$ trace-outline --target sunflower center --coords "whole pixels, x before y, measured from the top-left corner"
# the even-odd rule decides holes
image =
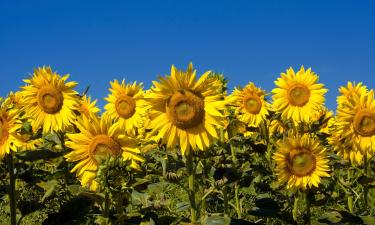
[[[9,134],[8,131],[8,124],[7,122],[4,118],[0,117],[0,144],[4,142],[6,140],[7,140]]]
[[[132,97],[125,95],[121,95],[123,96],[118,97],[115,104],[116,110],[120,117],[127,119],[131,117],[132,117],[136,110],[136,103]]]
[[[184,129],[192,128],[202,123],[205,114],[204,107],[204,102],[202,98],[193,93],[189,91],[179,91],[174,94],[168,101],[166,109],[168,116],[173,124],[179,128]]]
[[[89,154],[92,159],[98,164],[102,161],[109,155],[119,155],[121,152],[121,146],[115,141],[110,137],[106,135],[98,135],[94,137],[89,146]]]
[[[291,87],[288,91],[287,96],[290,104],[301,107],[303,106],[309,101],[310,95],[311,94],[309,89],[304,85],[300,84],[295,84],[295,85]]]
[[[258,114],[260,112],[262,105],[262,104],[258,96],[250,96],[246,98],[245,98],[243,103],[246,110],[247,111],[252,114]]]
[[[315,170],[316,166],[316,159],[314,155],[310,152],[305,150],[299,151],[295,151],[295,150],[290,152],[290,158],[289,167],[292,173],[293,174],[297,176],[305,176],[310,174]]]
[[[43,111],[49,114],[54,114],[60,111],[63,105],[63,97],[62,92],[55,88],[51,87],[44,87],[39,90],[37,95],[38,101],[39,106],[41,107]]]
[[[375,135],[375,112],[368,109],[364,109],[356,113],[353,123],[355,131],[362,136],[367,137]]]

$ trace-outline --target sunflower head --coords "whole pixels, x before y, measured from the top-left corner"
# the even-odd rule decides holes
[[[91,96],[83,95],[79,101],[78,112],[84,117],[90,118],[93,117],[97,116],[100,111],[100,109],[96,106],[97,100],[92,101],[91,98]]]
[[[316,83],[318,81],[318,77],[310,68],[306,71],[303,66],[296,74],[292,68],[288,69],[286,73],[281,73],[281,77],[275,81],[277,88],[273,89],[273,107],[276,111],[280,112],[283,118],[291,119],[295,122],[309,122],[314,113],[317,108],[321,107],[325,100],[324,95],[327,91],[324,87],[324,85]]]
[[[20,92],[18,91],[16,92],[11,92],[9,93],[7,98],[5,99],[3,103],[2,102],[3,107],[6,107],[15,109],[19,109],[21,108],[23,103],[23,99]]]
[[[328,171],[329,169],[324,148],[320,145],[319,141],[312,137],[305,135],[301,136],[297,136],[289,137],[278,143],[277,150],[273,157],[276,162],[276,171],[279,177],[280,182],[287,183],[287,188],[296,189],[303,189],[310,188],[313,186],[318,187],[322,177],[329,177]]]
[[[332,121],[333,125],[329,127],[329,133],[328,142],[331,147],[332,147],[333,151],[337,153],[337,155],[344,159],[344,160],[348,161],[353,165],[362,165],[363,163],[363,158],[364,156],[362,152],[349,140],[343,137],[342,132],[338,129],[335,118],[333,118]]]
[[[19,150],[24,151],[34,150],[41,146],[42,144],[42,139],[40,138],[34,138],[31,134],[23,133],[19,132],[21,133],[17,133],[15,136],[17,139],[16,145]]]
[[[322,107],[318,109],[316,113],[312,118],[312,123],[315,123],[319,125],[319,130],[321,133],[325,133],[328,134],[330,125],[332,125],[332,120],[334,115],[333,111],[329,110],[326,107],[322,106]]]
[[[98,184],[95,180],[97,171],[99,166],[108,156],[121,157],[125,160],[130,162],[132,167],[138,169],[139,167],[138,163],[145,160],[139,155],[140,151],[138,148],[138,141],[130,136],[124,135],[125,131],[124,129],[117,126],[114,126],[113,121],[106,113],[101,118],[93,117],[90,119],[86,117],[79,119],[76,125],[80,132],[81,133],[67,134],[68,140],[65,145],[73,150],[66,155],[67,161],[74,162],[78,162],[70,172],[76,172],[81,182],[82,186],[88,187],[92,190],[96,190],[98,188]]]
[[[230,99],[232,105],[235,109],[235,115],[239,120],[243,122],[249,126],[253,126],[257,127],[264,118],[268,115],[269,105],[265,98],[265,91],[257,87],[251,82],[243,88],[235,88],[232,94],[228,99]]]
[[[75,82],[66,82],[69,76],[68,74],[62,77],[56,73],[49,67],[36,68],[34,73],[30,79],[26,79],[24,80],[27,85],[22,87],[21,95],[23,96],[23,105],[25,110],[25,116],[32,119],[31,121],[33,129],[36,130],[42,127],[44,132],[46,133],[50,131],[60,131],[71,125],[75,119],[75,115],[73,110],[77,110],[77,92],[73,90],[77,83]]]
[[[374,89],[369,91],[361,94],[360,96],[356,94],[352,94],[350,98],[346,98],[346,101],[341,95],[341,106],[337,108],[337,130],[343,138],[353,143],[357,149],[361,150],[363,154],[367,154],[366,152],[374,150],[373,146],[375,146],[375,110]]]
[[[153,81],[154,86],[147,95],[146,98],[150,105],[150,110],[149,114],[150,118],[149,128],[151,129],[149,136],[157,135],[157,139],[161,139],[163,144],[166,144],[169,149],[173,148],[177,145],[179,145],[183,154],[191,149],[196,150],[204,150],[208,148],[218,136],[216,128],[223,127],[225,118],[222,112],[225,108],[225,103],[223,93],[218,91],[218,87],[221,87],[220,82],[214,76],[210,76],[211,72],[209,71],[205,73],[198,79],[196,77],[196,72],[193,68],[192,64],[189,64],[187,71],[181,71],[172,66],[170,75],[165,77],[159,77],[160,81]]]
[[[18,113],[16,110],[8,110],[4,108],[0,108],[0,159],[2,159],[5,155],[10,153],[11,150],[16,151],[17,151],[17,146],[21,145],[16,137],[18,131],[21,127],[22,126],[20,122],[17,117]]]
[[[353,103],[354,99],[354,98],[358,98],[362,95],[366,94],[368,92],[367,87],[362,84],[362,82],[357,83],[348,81],[347,86],[341,86],[339,89],[339,91],[341,95],[337,97],[337,108],[339,108],[346,107],[349,103],[347,102],[349,102]]]
[[[134,135],[143,127],[146,116],[147,109],[147,105],[144,99],[144,93],[142,83],[137,84],[136,82],[126,84],[124,79],[121,83],[119,81],[115,80],[109,84],[111,84],[110,93],[105,100],[108,102],[105,107],[107,113],[110,117],[116,121],[116,125],[123,127],[125,127],[127,133]]]
[[[288,128],[288,125],[283,123],[284,122],[278,119],[272,119],[270,122],[269,129],[269,133],[272,135],[280,135],[284,133]]]

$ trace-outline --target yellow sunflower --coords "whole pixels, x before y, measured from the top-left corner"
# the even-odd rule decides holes
[[[77,110],[77,92],[73,90],[77,83],[75,82],[66,82],[69,76],[67,75],[61,77],[49,67],[44,67],[35,69],[33,76],[29,79],[24,80],[27,85],[22,88],[21,94],[23,97],[24,107],[26,115],[25,116],[32,119],[31,122],[34,131],[42,127],[45,134],[51,131],[60,131],[70,126],[75,119],[75,114],[73,110]]]
[[[229,98],[231,102],[231,104],[235,109],[235,114],[238,119],[243,122],[249,126],[257,127],[265,118],[268,114],[268,111],[270,107],[268,102],[266,101],[265,96],[266,95],[265,91],[257,87],[250,81],[243,89],[235,88],[232,94]]]
[[[79,101],[79,103],[78,110],[81,115],[87,118],[95,117],[100,111],[100,109],[96,106],[97,100],[91,101],[91,97],[86,95],[83,95]]]
[[[303,189],[310,188],[313,186],[318,187],[322,177],[327,177],[331,176],[327,172],[329,171],[328,160],[326,156],[324,147],[320,145],[319,141],[306,135],[302,135],[304,136],[288,137],[279,143],[278,142],[277,151],[273,157],[276,162],[276,172],[281,183],[287,183],[287,188],[296,189]]]
[[[75,124],[81,133],[67,134],[68,140],[65,145],[73,150],[64,157],[70,162],[78,162],[70,172],[76,172],[78,177],[81,182],[82,186],[87,187],[94,191],[98,189],[98,184],[95,180],[97,171],[100,164],[108,155],[117,156],[122,156],[123,159],[131,162],[131,167],[139,169],[137,162],[142,162],[145,160],[139,155],[140,151],[137,146],[138,144],[137,140],[129,136],[123,134],[126,132],[118,126],[114,126],[113,121],[108,115],[104,114],[100,119],[96,117],[89,118],[83,117]]]
[[[354,82],[350,82],[350,80],[347,84],[347,86],[343,86],[339,88],[339,91],[341,95],[337,97],[337,108],[339,108],[347,106],[349,100],[350,103],[351,102],[354,100],[351,98],[355,97],[357,98],[364,94],[366,94],[368,90],[367,91],[367,87],[362,84],[362,82],[360,82],[357,84]]]
[[[10,108],[15,108],[20,109],[22,106],[23,99],[20,92],[18,91],[16,92],[11,92],[9,93],[7,98],[5,99],[3,104]]]
[[[18,139],[16,138],[17,132],[21,127],[22,126],[20,122],[18,120],[18,112],[15,110],[7,110],[3,108],[0,108],[0,159],[2,159],[5,155],[10,153],[11,149],[13,151],[17,151],[17,147],[19,143]]]
[[[110,83],[111,84],[110,93],[106,99],[109,103],[104,106],[109,116],[116,121],[116,126],[125,127],[126,132],[129,134],[136,134],[138,130],[142,128],[146,117],[147,107],[146,101],[144,99],[144,94],[142,83],[137,84],[136,82],[132,83],[125,84],[124,80],[120,83],[116,80]]]
[[[330,125],[332,125],[332,122],[334,114],[333,111],[329,110],[325,107],[323,106],[318,109],[317,110],[316,114],[312,116],[312,122],[314,123],[316,122],[320,124],[320,132],[323,133],[328,134]]]
[[[269,133],[272,135],[277,135],[281,134],[280,135],[284,133],[288,128],[288,126],[281,121],[277,119],[272,119],[269,126]]]
[[[160,77],[160,82],[154,81],[154,86],[146,97],[150,105],[150,121],[149,128],[151,129],[150,136],[157,134],[157,138],[161,138],[163,144],[166,144],[168,149],[175,147],[178,143],[183,154],[187,153],[190,149],[197,150],[206,150],[215,140],[219,138],[216,128],[224,126],[225,117],[222,112],[225,108],[225,103],[223,94],[219,93],[217,89],[217,81],[208,77],[212,73],[209,71],[205,73],[197,80],[195,71],[190,63],[186,72],[178,70],[172,65],[170,76]]]
[[[337,153],[337,155],[353,164],[354,165],[362,165],[364,156],[361,150],[357,148],[356,148],[354,144],[349,140],[344,139],[342,136],[336,125],[332,125],[334,126],[330,127],[329,132],[330,136],[328,138],[328,142],[332,147],[333,151]],[[332,119],[333,122],[335,122],[335,119]],[[369,153],[367,153],[369,158]]]
[[[363,154],[368,151],[373,151],[375,144],[375,109],[374,90],[371,90],[367,93],[362,93],[360,96],[356,95],[352,95],[352,97],[343,104],[344,106],[337,109],[337,119],[338,131],[342,136],[345,139],[352,142],[355,146],[357,148],[362,151],[362,155]]]
[[[322,106],[325,100],[324,96],[327,91],[322,84],[316,83],[318,80],[318,76],[309,68],[306,72],[303,66],[296,74],[291,67],[289,68],[286,73],[281,73],[281,77],[275,81],[277,88],[273,89],[273,107],[276,111],[280,112],[283,118],[291,119],[295,122],[309,122],[311,118],[314,114],[316,109]]]
[[[38,147],[42,145],[42,140],[41,138],[37,138],[33,139],[32,135],[28,134],[21,134],[19,133],[14,136],[16,137],[18,141],[16,144],[17,148],[22,151],[34,150],[38,148]]]

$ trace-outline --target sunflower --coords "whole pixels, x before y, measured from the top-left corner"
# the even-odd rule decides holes
[[[88,118],[95,117],[100,111],[100,109],[96,106],[97,100],[91,101],[91,97],[86,95],[83,95],[79,101],[79,103],[78,110],[81,115]]]
[[[276,111],[280,112],[283,118],[291,119],[295,122],[309,122],[311,117],[315,114],[316,109],[323,105],[325,100],[324,95],[327,91],[324,87],[324,85],[316,83],[318,80],[318,76],[309,68],[306,72],[303,66],[296,74],[291,67],[289,68],[286,73],[281,73],[281,77],[275,81],[277,88],[273,89],[273,107]]]
[[[320,126],[319,132],[327,134],[329,133],[329,127],[334,124],[332,123],[334,114],[333,111],[329,110],[325,107],[323,106],[318,109],[317,108],[317,112],[312,118],[312,123],[318,123]]]
[[[364,94],[365,94],[368,92],[367,87],[362,84],[362,82],[357,83],[348,81],[347,86],[341,86],[339,89],[339,91],[341,95],[337,97],[337,108],[341,108],[347,106],[348,102],[349,101],[353,101],[353,99],[351,98],[355,97],[357,98]]]
[[[34,150],[38,148],[38,147],[42,145],[42,139],[40,138],[33,138],[32,135],[28,134],[23,134],[17,133],[15,136],[15,137],[18,141],[16,144],[17,148],[22,151]]]
[[[217,91],[218,84],[216,80],[209,77],[212,72],[208,71],[197,80],[195,71],[192,64],[190,63],[186,72],[178,70],[172,65],[170,76],[160,77],[160,82],[154,81],[154,86],[146,97],[150,105],[150,122],[149,127],[151,130],[149,136],[156,134],[159,139],[161,139],[163,144],[166,144],[168,149],[173,148],[178,143],[184,156],[190,149],[197,150],[206,150],[215,140],[219,138],[216,128],[224,126],[225,117],[221,111],[225,109],[225,103],[223,94]]]
[[[278,119],[272,119],[269,126],[269,133],[272,135],[276,135],[283,134],[288,128],[289,127],[280,120]]]
[[[335,126],[330,127],[329,132],[330,136],[328,138],[328,142],[332,147],[333,151],[337,153],[337,155],[353,164],[354,165],[359,165],[363,164],[363,160],[364,156],[361,150],[357,148],[356,148],[354,144],[349,140],[347,140],[341,136],[343,135],[338,131],[337,126],[333,125]],[[332,119],[333,122],[336,119]],[[368,152],[368,156],[370,156]]]
[[[238,119],[243,122],[249,126],[257,127],[265,118],[268,114],[268,111],[270,107],[268,102],[264,99],[266,94],[265,91],[257,87],[250,81],[243,89],[239,88],[235,88],[232,94],[229,98],[232,104],[235,109],[235,114]]]
[[[20,109],[22,105],[23,101],[23,99],[20,92],[18,91],[16,92],[11,92],[9,93],[7,98],[5,99],[3,104],[10,108],[15,108]]]
[[[131,137],[124,135],[125,130],[120,128],[119,126],[114,126],[113,121],[108,115],[104,114],[100,119],[96,117],[89,118],[83,117],[75,124],[81,133],[67,134],[68,140],[65,145],[73,150],[64,157],[70,162],[75,162],[79,161],[70,172],[76,172],[78,177],[81,182],[82,186],[87,187],[94,191],[98,189],[98,184],[95,180],[98,168],[102,161],[108,156],[122,156],[123,159],[131,162],[131,167],[139,169],[137,162],[142,162],[145,160],[139,155],[140,151],[137,146],[137,140]]]
[[[346,140],[350,141],[364,154],[368,151],[373,151],[373,146],[375,146],[375,109],[374,90],[370,90],[369,92],[365,93],[361,93],[361,96],[356,95],[352,95],[352,97],[346,101],[341,104],[344,106],[337,108],[337,121],[338,131],[342,136]]]
[[[307,187],[311,188],[313,186],[318,187],[322,177],[327,177],[331,176],[327,172],[329,171],[328,160],[326,159],[325,150],[320,144],[318,140],[305,134],[302,136],[288,137],[284,140],[278,143],[277,150],[273,157],[276,162],[276,172],[281,183],[287,183],[287,188],[296,189],[306,189]]]
[[[138,84],[136,82],[132,83],[125,84],[124,80],[120,83],[116,80],[115,80],[109,84],[111,84],[110,92],[111,92],[105,100],[109,102],[104,107],[111,118],[117,121],[115,126],[125,127],[126,132],[129,134],[135,135],[139,129],[143,128],[145,117],[146,119],[147,105],[144,99],[144,94],[142,83]]]
[[[16,137],[17,132],[21,127],[22,126],[17,117],[18,113],[16,110],[7,110],[2,107],[1,109],[0,107],[0,159],[2,159],[5,155],[10,153],[11,149],[13,151],[17,151],[17,147],[16,146],[20,145],[18,140]]]
[[[75,82],[66,82],[69,76],[67,75],[61,77],[49,67],[44,67],[35,69],[33,76],[29,79],[25,79],[24,82],[28,84],[22,88],[21,94],[23,98],[25,112],[25,116],[32,119],[31,122],[34,131],[42,127],[45,134],[51,131],[61,131],[70,126],[75,119],[75,114],[73,110],[77,110],[77,92],[73,90],[77,83]]]

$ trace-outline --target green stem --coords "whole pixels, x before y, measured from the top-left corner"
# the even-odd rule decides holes
[[[231,154],[232,158],[232,165],[235,166],[237,162],[236,153],[236,148],[234,146],[230,145]]]
[[[189,197],[191,212],[191,223],[194,224],[196,223],[197,219],[197,210],[195,198],[195,175],[193,163],[193,153],[191,150],[187,153],[186,160],[186,164],[188,172],[189,177],[188,178],[189,193]]]
[[[238,219],[241,219],[242,217],[242,211],[239,198],[239,186],[237,181],[235,184],[235,197],[236,207],[237,215]]]
[[[223,188],[224,206],[224,216],[228,216],[228,199],[227,188],[229,187],[225,186]]]
[[[236,210],[238,219],[241,219],[242,215],[241,214],[241,209],[239,197],[239,188],[238,181],[236,181],[235,184],[234,189],[235,187],[235,196]],[[233,169],[237,169],[237,163],[236,152],[236,148],[232,146],[230,146],[232,158],[232,163]]]
[[[222,128],[220,128],[220,142],[223,144],[225,140],[224,133],[224,129]]]
[[[129,200],[129,194],[125,193],[120,193],[117,198],[118,198],[116,206],[117,213],[118,215],[117,214],[117,219],[119,223],[119,224],[123,224],[124,222],[124,218],[123,213],[124,215],[123,211],[124,213],[123,206],[123,202],[125,198],[128,198]]]
[[[305,197],[306,211],[306,220],[305,224],[310,225],[311,225],[311,204],[310,197],[308,189],[305,193]]]
[[[298,192],[296,192],[294,198],[293,210],[292,211],[293,216],[293,220],[297,222],[298,218]]]
[[[15,179],[14,168],[13,155],[11,151],[8,157],[8,166],[10,178],[9,196],[10,200],[10,209],[11,225],[16,225],[16,205],[15,186]]]
[[[104,208],[103,216],[106,218],[109,218],[110,204],[110,200],[109,195],[107,191],[105,191],[105,195]]]
[[[351,191],[348,197],[348,208],[350,213],[353,213],[354,212],[353,205],[353,198],[352,193]],[[349,168],[348,172],[347,177],[348,184],[350,185],[351,175],[351,171]]]
[[[364,193],[364,209],[367,210],[368,204],[368,185],[366,182],[364,185],[363,183]],[[368,164],[367,151],[365,151],[364,158],[364,174],[367,178],[368,174]]]

